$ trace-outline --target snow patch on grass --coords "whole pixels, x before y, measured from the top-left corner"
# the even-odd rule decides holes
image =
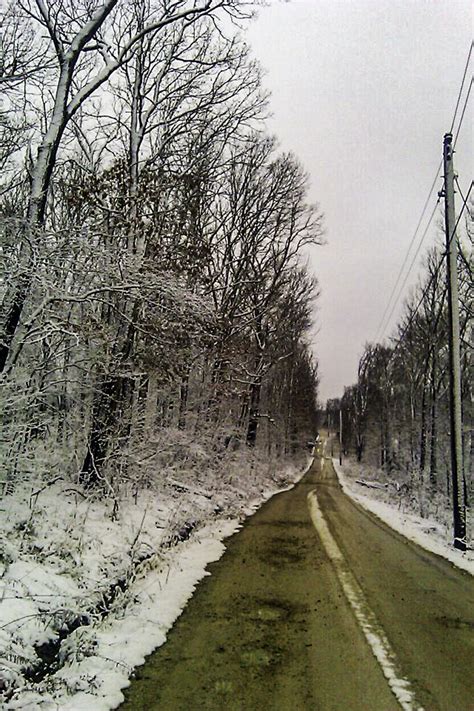
[[[157,484],[135,496],[132,491],[122,494],[117,512],[113,500],[92,497],[78,485],[60,479],[45,487],[42,481],[21,484],[0,502],[3,535],[0,550],[0,704],[4,709],[80,711],[104,711],[118,706],[123,700],[121,689],[128,685],[134,668],[167,639],[166,635],[192,595],[199,580],[208,574],[205,565],[220,558],[225,549],[223,540],[237,531],[246,517],[277,492],[292,487],[308,467],[269,463],[265,460],[236,454],[224,473],[214,476],[194,471],[160,475]]]
[[[103,711],[118,706],[123,700],[122,688],[128,685],[133,668],[144,663],[145,657],[166,641],[166,635],[192,595],[198,582],[207,574],[206,567],[208,563],[218,560],[226,549],[222,540],[236,531],[239,523],[236,519],[217,523],[202,529],[190,540],[182,544],[178,553],[168,567],[149,572],[133,584],[134,601],[128,607],[123,619],[115,618],[100,627],[95,636],[97,646],[94,654],[81,660],[74,660],[55,675],[57,679],[63,679],[66,685],[71,683],[71,679],[94,678],[98,689],[78,691],[73,697],[64,692],[56,695],[56,701],[64,711],[88,711],[93,707],[95,711]]]
[[[448,560],[457,567],[474,575],[474,551],[471,549],[465,552],[454,549],[452,545],[452,533],[449,525],[445,522],[441,523],[433,518],[425,518],[407,509],[410,502],[403,503],[406,510],[402,510],[400,502],[390,501],[391,493],[385,486],[378,487],[377,482],[369,481],[364,475],[364,466],[352,463],[340,465],[338,459],[333,459],[333,464],[343,491],[356,502],[375,515],[396,531],[423,548]]]

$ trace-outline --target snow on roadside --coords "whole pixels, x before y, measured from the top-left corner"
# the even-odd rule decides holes
[[[208,574],[206,565],[220,558],[225,550],[223,540],[239,529],[245,517],[256,511],[262,503],[278,492],[292,487],[306,470],[289,466],[276,473],[267,467],[262,476],[254,476],[255,462],[250,468],[234,467],[230,475],[212,482],[206,493],[199,479],[182,477],[177,490],[176,485],[142,493],[138,505],[132,496],[122,499],[116,521],[111,514],[112,502],[87,500],[60,480],[31,498],[31,485],[1,501],[3,534],[0,574],[0,693],[7,691],[5,709],[31,711],[104,711],[117,707],[123,700],[121,689],[128,685],[134,667],[143,663],[146,656],[166,641],[167,632],[181,613],[199,581]],[[50,645],[59,651],[59,670],[38,680],[25,679],[23,670],[38,664],[38,647]],[[100,614],[102,604],[111,610]],[[180,541],[182,531],[190,538]],[[186,534],[187,524],[193,527],[191,533]]]
[[[127,607],[125,618],[114,618],[95,633],[96,647],[92,655],[80,660],[72,660],[55,675],[57,679],[61,679],[70,687],[72,679],[92,679],[97,686],[92,692],[86,687],[71,696],[64,692],[56,695],[55,701],[63,711],[106,711],[119,705],[124,699],[121,689],[129,685],[129,678],[133,668],[144,663],[146,656],[165,642],[167,633],[181,613],[199,581],[207,574],[205,565],[219,559],[225,550],[222,540],[235,532],[239,526],[239,521],[234,519],[215,523],[202,529],[188,541],[182,544],[179,551],[169,567],[150,572],[135,582],[132,587],[134,602]]]
[[[386,493],[383,489],[367,487],[359,483],[350,468],[340,464],[336,458],[332,462],[342,488],[347,495],[396,531],[421,547],[448,560],[457,567],[474,575],[474,550],[462,552],[453,548],[450,536],[451,532],[435,520],[421,517],[411,512],[405,512],[381,499],[386,497]]]

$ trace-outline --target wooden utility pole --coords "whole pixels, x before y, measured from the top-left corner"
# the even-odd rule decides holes
[[[450,417],[451,463],[453,507],[454,541],[454,547],[461,550],[466,550],[466,512],[464,496],[463,473],[461,387],[460,341],[459,308],[457,262],[457,242],[455,226],[454,181],[452,134],[448,132],[444,137],[443,149],[444,167],[445,229],[446,238],[447,278],[449,325],[450,375]]]

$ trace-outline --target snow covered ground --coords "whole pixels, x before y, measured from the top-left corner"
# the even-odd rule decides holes
[[[385,485],[369,476],[363,466],[352,462],[340,465],[338,459],[333,459],[333,464],[342,487],[345,493],[396,531],[425,549],[445,558],[458,567],[474,575],[474,551],[471,544],[470,550],[463,552],[454,549],[452,545],[452,532],[450,522],[444,511],[437,519],[429,517],[424,518],[414,512],[417,503],[408,499],[395,498],[394,493]],[[469,531],[473,528],[468,526]]]
[[[224,540],[240,528],[245,517],[254,512],[267,498],[297,482],[308,466],[272,465],[255,456],[254,461],[242,460],[237,453],[224,474],[213,478],[204,472],[170,473],[160,479],[159,485],[137,494],[131,491],[121,496],[118,511],[112,499],[95,498],[61,478],[18,486],[13,494],[4,496],[0,504],[2,531],[0,563],[0,708],[34,711],[103,711],[117,707],[123,699],[121,689],[128,685],[134,669],[160,644],[206,573],[207,564],[220,558],[225,549]],[[474,575],[474,552],[461,553],[452,549],[450,522],[421,517],[369,472],[351,463],[342,466],[334,459],[334,467],[347,494],[405,536]]]
[[[95,499],[63,479],[19,487],[0,502],[2,529],[0,586],[0,708],[34,711],[104,711],[118,706],[123,699],[120,689],[127,686],[134,667],[143,663],[145,657],[165,641],[167,633],[206,572],[206,564],[221,557],[225,549],[223,540],[238,529],[244,519],[275,493],[290,486],[301,477],[308,466],[280,466],[280,470],[260,460],[240,462],[237,454],[234,462],[226,468],[226,474],[211,480],[195,472],[178,480],[169,475],[154,489],[122,497],[117,511],[112,500]]]

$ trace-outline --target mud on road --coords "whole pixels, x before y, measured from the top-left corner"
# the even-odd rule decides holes
[[[227,550],[221,560],[208,566],[211,576],[203,580],[172,630],[165,645],[151,655],[125,693],[126,700],[120,711],[253,711],[261,708],[276,711],[393,711],[400,709],[345,597],[332,564],[311,521],[306,496],[316,488],[329,523],[346,556],[358,530],[366,538],[365,551],[356,555],[357,575],[369,596],[383,594],[393,600],[400,591],[383,590],[382,581],[402,575],[380,557],[388,540],[397,552],[394,557],[405,562],[413,557],[414,565],[428,566],[437,575],[449,574],[450,584],[460,585],[464,596],[474,592],[472,582],[436,559],[407,546],[397,536],[352,505],[340,490],[329,462],[323,470],[319,457],[296,488],[273,497],[249,520],[243,529],[227,541]],[[449,630],[456,636],[455,653],[464,657],[456,671],[450,658],[443,669],[436,654],[435,670],[428,661],[433,645],[453,644],[453,638],[444,643],[442,631],[434,642],[426,643],[426,659],[420,659],[418,669],[404,649],[402,622],[394,644],[426,711],[470,711],[472,681],[464,681],[463,667],[469,677],[474,658],[470,626]],[[414,635],[416,607],[408,613],[408,634]],[[430,686],[430,678],[437,674],[445,676],[441,691],[439,681]],[[456,611],[446,609],[444,614],[451,619],[460,618]],[[376,602],[377,612],[384,622],[384,605]],[[364,572],[375,564],[381,568],[371,576]],[[399,606],[401,620],[406,609],[403,599]],[[351,542],[345,542],[342,529],[349,531]],[[406,590],[406,598],[416,595],[416,591]],[[414,646],[409,639],[404,642],[408,649]],[[425,594],[419,604],[428,605]]]

